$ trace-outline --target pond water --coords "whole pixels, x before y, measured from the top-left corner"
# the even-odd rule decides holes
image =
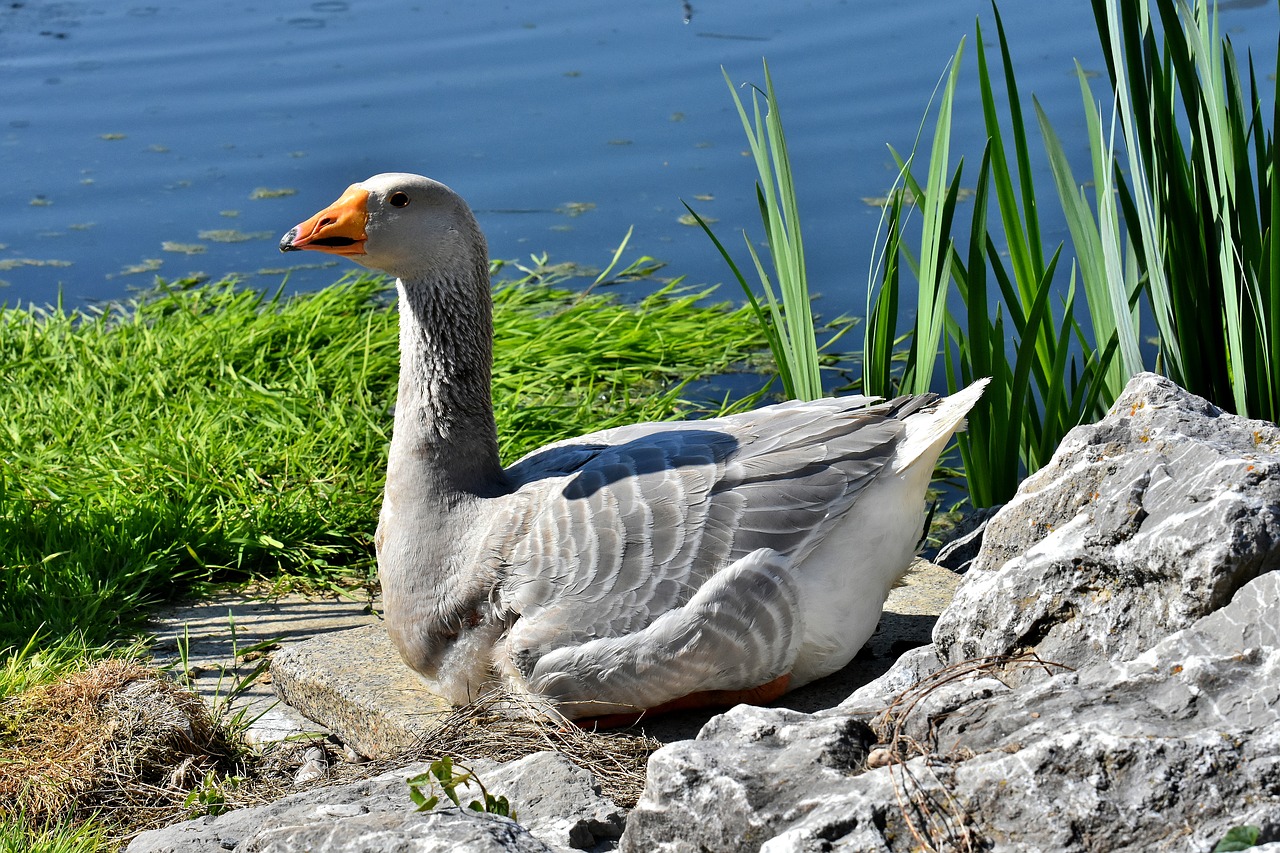
[[[371,0],[234,0],[222,4],[5,1],[0,14],[0,302],[77,305],[121,297],[159,277],[236,274],[255,287],[316,288],[332,282],[343,269],[278,255],[278,236],[368,174],[392,170],[428,173],[458,189],[475,207],[496,258],[521,258],[546,251],[554,260],[602,266],[631,225],[633,250],[658,257],[693,283],[724,282],[727,273],[703,234],[679,221],[687,199],[736,247],[742,227],[761,237],[744,137],[720,69],[737,81],[762,82],[761,57],[770,61],[794,160],[812,279],[828,315],[861,311],[879,210],[862,199],[884,195],[895,175],[886,143],[908,151],[935,84],[963,35],[969,37],[956,119],[957,146],[975,167],[983,138],[973,70],[974,20],[981,17],[990,50],[996,30],[987,0],[908,0],[874,3],[855,0],[664,0],[644,3],[382,2]],[[1024,96],[1038,95],[1083,174],[1088,170],[1074,58],[1094,72],[1103,69],[1088,0],[1013,0],[1002,7]],[[1276,17],[1274,2],[1223,3],[1223,28],[1266,69],[1274,68]],[[1055,243],[1067,235],[1054,205],[1046,238]]]

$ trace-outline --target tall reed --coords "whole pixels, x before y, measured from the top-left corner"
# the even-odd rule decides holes
[[[788,399],[814,400],[822,396],[819,359],[805,264],[797,198],[777,99],[767,62],[764,63],[765,111],[762,115],[759,89],[752,90],[752,110],[750,117],[727,72],[721,69],[738,112],[757,170],[756,195],[773,269],[771,278],[750,238],[743,232],[745,244],[763,291],[763,305],[736,262],[705,220],[686,203],[686,208],[710,238],[738,282],[763,329]]]
[[[869,276],[867,291],[867,316],[863,345],[863,388],[867,393],[887,397],[900,393],[924,393],[930,391],[937,357],[946,323],[947,297],[955,254],[951,228],[958,202],[963,160],[950,177],[951,117],[964,43],[963,38],[950,66],[940,100],[924,187],[920,186],[912,171],[923,130],[923,121],[912,151],[906,159],[888,146],[900,169],[880,224],[885,237],[882,247],[878,238],[871,255],[878,261]],[[900,336],[898,329],[902,267],[904,260],[916,280],[916,314],[909,330]],[[921,210],[920,253],[913,253],[907,243],[908,214],[912,208]],[[895,376],[894,363],[902,363],[901,373]],[[876,282],[877,271],[883,277]]]
[[[1099,105],[1082,70],[1079,75],[1089,123],[1097,218],[1071,172],[1046,119],[1041,119],[1059,191],[1083,267],[1096,328],[1116,317],[1125,374],[1145,366],[1158,369],[1183,386],[1238,414],[1275,420],[1280,417],[1280,251],[1272,233],[1280,208],[1280,157],[1273,136],[1280,110],[1280,99],[1263,100],[1265,84],[1248,62],[1248,92],[1242,85],[1238,60],[1229,38],[1220,34],[1216,8],[1174,0],[1156,0],[1162,39],[1156,32],[1149,2],[1092,1],[1112,89]],[[1144,294],[1159,342],[1154,361],[1140,352],[1142,314],[1135,303]],[[1111,132],[1103,134],[1101,114],[1111,111]]]
[[[898,156],[900,182],[889,195],[868,290],[863,349],[863,387],[870,393],[920,392],[936,385],[935,358],[942,353],[949,390],[986,374],[994,379],[960,443],[972,500],[981,506],[1010,498],[1021,475],[1045,464],[1068,429],[1103,412],[1135,372],[1153,368],[1229,410],[1274,420],[1280,415],[1280,252],[1271,229],[1280,210],[1280,157],[1273,138],[1280,100],[1265,101],[1251,61],[1246,95],[1230,40],[1220,35],[1215,11],[1180,0],[1155,0],[1164,37],[1158,41],[1148,2],[1092,1],[1108,65],[1113,116],[1109,133],[1081,70],[1093,162],[1094,202],[1075,178],[1048,117],[1037,102],[1035,113],[1072,239],[1073,263],[1064,286],[1057,283],[1065,247],[1045,252],[1023,108],[999,10],[995,9],[1005,100],[1000,109],[980,25],[977,29],[978,78],[988,139],[978,171],[966,247],[954,236],[963,160],[951,171],[950,118],[963,40],[943,90],[923,187],[914,174],[918,155]],[[907,270],[917,281],[914,319],[901,328]],[[913,253],[906,242],[913,206],[920,210],[920,253]],[[1142,325],[1144,316],[1152,316],[1158,345],[1153,358]],[[1090,316],[1087,326],[1076,318],[1077,298],[1083,294]],[[945,302],[952,281],[965,308]],[[939,341],[938,319],[945,316],[946,342]],[[992,202],[1000,222],[987,221]]]
[[[1114,347],[1109,344],[1098,354],[1075,317],[1075,272],[1069,274],[1064,301],[1056,317],[1052,302],[1063,246],[1045,255],[1022,107],[1008,42],[997,10],[996,19],[1001,55],[1008,131],[1003,130],[981,27],[977,27],[976,47],[979,85],[988,140],[980,161],[965,245],[951,233],[958,211],[963,159],[948,183],[942,179],[950,167],[950,117],[964,41],[960,42],[940,104],[925,186],[914,175],[915,151],[905,160],[895,152],[904,189],[891,194],[883,248],[876,251],[881,280],[869,282],[868,293],[877,292],[869,317],[864,363],[864,384],[875,393],[920,392],[936,386],[935,359],[940,350],[950,392],[985,375],[993,380],[959,440],[970,498],[979,507],[1007,501],[1025,472],[1044,465],[1067,430],[1102,410],[1105,371]],[[904,335],[898,335],[902,258],[917,277],[916,318]],[[907,247],[903,197],[921,207],[921,258],[930,259],[934,250],[944,253],[946,263],[917,261]],[[893,345],[907,348],[905,367],[898,378],[889,372]],[[964,310],[944,301],[953,281]],[[934,317],[945,317],[946,343],[934,333]],[[988,221],[991,203],[999,215],[998,228]]]
[[[1058,273],[1064,247],[1061,243],[1049,254],[1043,243],[1026,126],[1011,53],[998,9],[994,9],[1005,95],[1006,121],[1003,125],[980,23],[976,25],[978,80],[988,140],[979,172],[968,244],[968,262],[955,264],[955,280],[965,304],[964,318],[952,313],[950,327],[954,350],[948,349],[948,384],[952,389],[985,374],[993,378],[984,405],[970,420],[970,431],[959,439],[974,504],[983,507],[1011,498],[1023,474],[1046,465],[1067,430],[1102,413],[1108,399],[1105,380],[1114,349],[1111,336],[1102,339],[1101,353],[1076,318],[1076,270],[1071,269],[1056,318],[1051,296],[1062,289]],[[1001,225],[998,231],[987,226],[987,197],[993,188]],[[987,274],[996,281],[995,318],[989,320]]]

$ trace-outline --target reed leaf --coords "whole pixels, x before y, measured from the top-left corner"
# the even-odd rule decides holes
[[[815,400],[823,395],[819,365],[819,349],[816,341],[795,187],[776,94],[767,62],[764,63],[765,91],[753,88],[750,115],[725,69],[721,69],[741,121],[757,171],[756,195],[773,269],[771,277],[750,238],[743,232],[744,241],[764,295],[760,300],[735,261],[701,216],[685,202],[685,206],[711,240],[742,288],[757,319],[767,328],[766,336],[788,399]],[[760,95],[764,94],[765,112],[761,112]]]
[[[925,186],[921,186],[912,170],[922,139],[928,108],[918,130],[910,155],[904,159],[892,145],[888,147],[899,168],[882,217],[873,254],[877,261],[869,273],[867,290],[868,320],[863,349],[863,388],[867,393],[886,397],[901,393],[925,393],[931,389],[946,320],[947,303],[954,246],[951,231],[958,201],[963,163],[947,178],[950,158],[951,122],[955,91],[964,44],[963,38],[944,78],[931,146]],[[900,335],[898,329],[902,265],[904,261],[916,281],[916,314],[912,325]],[[902,212],[913,207],[922,213],[919,256],[913,253],[904,238],[908,217]],[[895,379],[890,366],[898,360],[904,364],[901,376]],[[886,235],[881,245],[880,234]]]

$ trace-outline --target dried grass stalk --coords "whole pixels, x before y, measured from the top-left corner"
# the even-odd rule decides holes
[[[591,773],[600,784],[602,793],[622,807],[632,808],[644,788],[648,756],[662,745],[657,739],[629,731],[587,731],[550,709],[527,698],[494,691],[442,717],[422,735],[414,759],[431,760],[445,756],[464,760],[486,759],[499,762],[515,760],[542,751],[557,751]]]
[[[965,808],[952,794],[950,781],[955,763],[971,758],[973,753],[962,748],[943,754],[937,751],[936,734],[932,723],[924,742],[906,733],[907,720],[931,693],[951,683],[981,677],[995,677],[1015,669],[1042,668],[1049,674],[1070,668],[1063,664],[1044,660],[1033,652],[1018,655],[999,655],[970,659],[951,664],[927,676],[894,698],[890,705],[869,722],[882,744],[873,752],[878,753],[876,765],[887,764],[901,819],[921,850],[930,853],[953,850],[962,853],[983,849],[984,845]],[[929,778],[922,781],[909,761],[916,757],[924,758],[919,764]]]

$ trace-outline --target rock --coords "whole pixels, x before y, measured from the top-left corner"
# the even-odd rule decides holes
[[[835,709],[806,715],[779,709],[738,708],[710,722],[694,741],[669,745],[651,757],[648,784],[620,842],[623,851],[772,851],[957,849],[1030,850],[1210,850],[1233,826],[1259,825],[1262,842],[1280,841],[1280,572],[1280,457],[1280,429],[1222,413],[1156,376],[1137,376],[1105,420],[1073,431],[1053,459],[988,526],[981,554],[934,630],[934,644],[914,650]],[[870,768],[826,760],[840,732],[848,756],[871,754]],[[1027,652],[1041,656],[1012,666],[1004,656]]]
[[[815,804],[840,793],[861,768],[875,736],[865,724],[847,715],[832,718],[793,711],[741,705],[711,721],[696,740],[670,744],[651,756],[645,793],[629,817],[622,841],[623,850],[644,851],[754,850],[785,828],[789,814],[804,814]]]
[[[422,733],[441,715],[452,709],[444,700],[428,691],[420,678],[404,664],[391,642],[382,623],[333,633],[290,645],[272,655],[271,678],[280,700],[331,731],[358,755],[368,758],[391,758],[414,749]]]
[[[626,812],[602,794],[599,785],[588,771],[574,764],[560,752],[542,752],[496,766],[482,777],[489,792],[504,792],[516,810],[519,822],[538,838],[557,848],[590,849],[603,842],[618,839],[623,831]],[[478,790],[470,795],[478,796]]]
[[[304,751],[302,763],[294,774],[293,783],[295,787],[302,787],[321,780],[327,777],[329,772],[329,761],[323,748],[318,746],[311,746]]]
[[[886,708],[903,693],[943,668],[945,664],[939,659],[935,645],[929,644],[911,650],[903,654],[887,672],[857,689],[838,706],[847,711],[863,711],[867,713],[877,713]]]
[[[928,695],[904,723],[902,735],[925,746],[926,754],[858,774],[854,763],[836,767],[821,759],[836,731],[857,740],[846,755],[869,746],[858,717],[843,709],[810,715],[741,706],[713,721],[695,741],[666,746],[651,758],[648,784],[622,838],[622,851],[815,851],[832,849],[902,851],[918,849],[917,833],[939,849],[1107,851],[1207,850],[1233,826],[1260,825],[1264,842],[1280,839],[1280,574],[1272,573],[1249,583],[1229,606],[1169,638],[1132,662],[1099,664],[1015,691],[991,677],[976,678]]]
[[[978,556],[988,522],[1000,510],[1001,506],[971,509],[949,533],[948,537],[931,558],[932,563],[958,573],[964,573]]]
[[[430,851],[535,851],[587,849],[620,836],[625,813],[603,795],[589,774],[558,753],[538,753],[510,763],[477,762],[468,765],[494,796],[507,796],[520,822],[451,807],[420,814],[414,810],[406,780],[427,770],[427,764],[417,764],[357,782],[305,791],[264,806],[241,809],[140,834],[127,848],[127,853],[204,853],[226,849],[240,853],[285,853],[401,850],[411,853]],[[481,795],[477,785],[457,789],[464,806]]]
[[[987,523],[983,548],[953,600],[934,626],[934,643],[904,656],[884,675],[858,689],[841,706],[869,710],[883,707],[894,695],[943,666],[977,658],[1033,652],[1044,660],[1079,667],[1098,660],[1123,660],[1144,651],[1162,637],[1223,605],[1245,580],[1280,566],[1280,430],[1273,424],[1231,416],[1155,374],[1136,375],[1103,421],[1071,430],[1048,465],[1024,481],[1014,499]],[[1002,676],[1011,683],[1038,678],[1043,669],[1019,667]]]
[[[523,827],[504,818],[455,809],[451,811],[420,814],[414,812],[341,814],[330,815],[328,819],[297,825],[283,825],[264,830],[235,851],[246,853],[380,853],[387,850],[408,853],[544,853],[552,849],[533,837]]]
[[[1280,566],[1280,430],[1273,424],[1230,416],[1154,373],[1135,376],[1103,421],[1071,430],[1048,465],[1021,484],[1016,497],[989,522],[982,550],[955,599],[933,629],[940,658],[947,663],[993,655],[1016,655],[1033,650],[1041,658],[1077,667],[1094,660],[1126,660],[1223,605],[1244,582]],[[1014,681],[1036,676],[1036,670],[1023,669],[1011,674]]]

